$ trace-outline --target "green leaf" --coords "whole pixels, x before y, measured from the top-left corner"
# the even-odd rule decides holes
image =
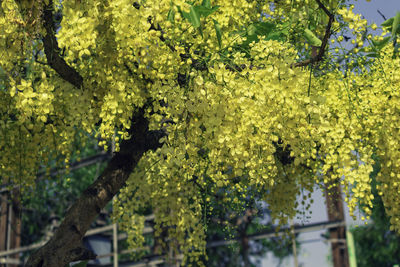
[[[256,24],[255,23],[256,28],[256,32],[254,32],[258,35],[267,36],[271,34],[275,29],[276,28],[275,24],[270,23],[266,22],[260,22]]]
[[[202,5],[203,7],[211,9],[212,8],[211,3],[211,1],[209,0],[203,0],[202,3]]]
[[[268,38],[266,39],[270,39],[269,36],[275,32],[276,34],[276,28],[275,24],[270,23],[266,22],[259,22],[248,26],[246,33],[250,39],[258,38],[256,37],[259,36],[264,36]],[[253,37],[255,38],[250,38]]]
[[[322,41],[316,36],[315,36],[313,32],[312,33],[309,29],[305,29],[303,35],[308,42],[313,46],[314,46],[318,47],[322,45]]]
[[[281,41],[281,42],[285,41],[285,34],[281,31],[274,31],[272,32],[268,35],[266,39],[269,40]]]
[[[256,28],[255,24],[250,25],[247,29],[247,35],[251,36],[252,35],[256,35],[257,27]]]
[[[190,19],[189,20],[191,23],[195,28],[199,28],[201,24],[200,23],[200,17],[195,7],[191,6],[190,9],[189,15]]]
[[[74,267],[86,267],[88,262],[89,261],[83,261],[79,262],[79,263],[74,265]]]
[[[397,12],[396,16],[389,19],[382,23],[381,25],[383,29],[392,33],[392,36],[395,36],[396,34],[400,34],[400,16],[399,14],[400,12]],[[396,19],[397,17],[397,21],[395,21]]]
[[[197,14],[199,14],[201,16],[206,17],[210,15],[216,11],[219,7],[220,6],[215,6],[211,8],[209,8],[202,6],[195,6],[194,9],[196,10]]]
[[[367,57],[374,57],[375,58],[379,56],[379,54],[374,52],[366,54]]]
[[[369,52],[370,47],[363,47],[358,50],[360,52]]]
[[[380,41],[376,41],[372,40],[372,43],[376,49],[380,50],[381,49],[386,45],[388,44],[391,38],[389,35],[388,37],[382,38],[384,39]]]
[[[385,28],[390,27],[393,25],[394,18],[391,18],[387,20],[380,25]]]
[[[173,8],[171,8],[168,13],[167,20],[171,22],[174,22],[175,12]]]
[[[190,13],[182,11],[180,7],[178,5],[178,11],[181,13],[182,17],[186,19],[190,22],[191,22],[191,20]]]
[[[289,25],[291,25],[289,21],[286,22],[278,25],[280,25],[280,28],[282,31],[283,32],[286,34],[289,34],[289,30],[291,26]]]
[[[222,47],[222,36],[221,29],[219,23],[215,20],[213,20],[215,29],[218,42],[220,50]]]
[[[400,12],[397,12],[393,20],[392,29],[392,34],[393,38],[395,37],[400,21]]]
[[[239,46],[242,48],[248,48],[249,44],[253,42],[257,42],[259,41],[259,37],[264,36],[264,40],[269,40],[284,41],[287,34],[286,35],[286,30],[281,28],[281,27],[278,28],[276,24],[271,23],[267,22],[258,22],[248,26],[247,29],[241,30],[242,31],[237,31],[236,34],[238,34],[243,37],[246,37],[246,40]]]

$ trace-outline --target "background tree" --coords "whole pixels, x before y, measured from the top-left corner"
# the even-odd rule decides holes
[[[270,252],[277,258],[279,264],[286,257],[292,255],[292,237],[289,235],[281,236],[268,239],[254,240],[250,240],[250,236],[268,230],[273,231],[275,227],[268,216],[269,212],[264,203],[260,202],[253,198],[246,201],[244,210],[240,207],[233,208],[238,204],[233,202],[232,208],[227,209],[217,203],[213,207],[214,211],[208,220],[207,227],[207,255],[206,266],[260,266],[260,259]],[[237,242],[230,244],[218,245],[218,243],[227,239],[237,239]]]
[[[80,151],[79,155],[73,155],[71,159],[72,165],[68,170],[60,168],[48,169],[47,172],[53,179],[44,179],[46,172],[39,173],[35,188],[26,191],[26,195],[23,196],[22,202],[23,210],[21,215],[22,221],[22,227],[21,236],[22,246],[26,246],[38,242],[52,233],[52,220],[59,221],[63,218],[67,209],[75,202],[78,197],[94,180],[104,168],[104,161],[112,157],[103,151],[97,144],[97,140],[91,140],[84,147],[79,143]],[[86,163],[91,165],[85,167]]]
[[[378,160],[374,167],[374,170],[371,175],[373,182],[374,205],[372,209],[371,222],[364,226],[353,228],[352,231],[354,237],[357,262],[357,266],[363,267],[372,266],[384,266],[391,267],[400,262],[400,256],[399,236],[394,232],[390,230],[390,219],[387,215],[381,197],[376,189],[376,176],[380,169],[380,164]]]

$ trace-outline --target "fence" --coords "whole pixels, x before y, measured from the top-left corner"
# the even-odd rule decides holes
[[[345,226],[345,222],[341,221],[337,221],[333,222],[323,222],[304,225],[296,225],[291,228],[289,227],[283,228],[279,231],[269,231],[261,232],[248,236],[248,240],[256,240],[276,237],[291,232],[296,234],[330,229]],[[96,256],[98,259],[106,257],[113,257],[114,259],[118,259],[118,255],[131,253],[138,250],[129,249],[118,251],[118,242],[127,238],[127,233],[118,233],[118,228],[117,224],[113,224],[89,230],[85,235],[85,237],[108,232],[112,232],[112,241],[113,247],[112,252]],[[24,264],[20,260],[8,258],[9,256],[39,248],[45,244],[47,240],[27,246],[0,252],[0,263],[5,264]],[[144,266],[152,267],[158,264],[164,263],[164,257],[157,255],[152,255],[136,263],[131,263],[125,266],[137,267]],[[206,244],[208,248],[220,246],[227,246],[239,242],[239,238],[235,239],[213,241]],[[144,234],[148,234],[153,232],[152,227],[145,227],[143,233]],[[119,260],[113,260],[113,267],[119,267]],[[331,242],[342,242],[342,240],[327,240]],[[182,257],[181,255],[176,259],[180,261]],[[145,247],[141,249],[145,249],[150,250],[150,247]],[[145,218],[149,221],[152,217]]]

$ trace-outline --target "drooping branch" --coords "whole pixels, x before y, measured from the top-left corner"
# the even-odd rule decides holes
[[[299,62],[293,64],[292,67],[302,67],[321,61],[325,52],[328,41],[331,34],[331,28],[334,21],[334,15],[322,4],[320,0],[316,0],[316,1],[321,9],[325,12],[329,19],[328,23],[325,29],[325,33],[322,42],[321,46],[317,54],[311,58],[303,61]]]
[[[56,31],[54,21],[53,12],[54,10],[52,1],[50,0],[48,5],[44,5],[43,16],[43,25],[45,29],[46,33],[42,40],[43,40],[45,55],[46,53],[47,62],[62,78],[78,88],[81,88],[83,83],[83,78],[75,69],[68,65],[64,59],[61,55],[61,50],[59,47],[55,34]]]
[[[148,126],[148,121],[144,118],[143,112],[139,112],[133,118],[130,133],[133,138],[123,141],[120,146],[120,152],[116,153],[98,179],[84,191],[80,197],[67,212],[64,220],[59,227],[50,241],[44,246],[31,255],[25,266],[34,267],[57,267],[64,266],[68,263],[74,261],[91,259],[95,258],[94,253],[84,248],[82,244],[82,240],[91,223],[105,206],[118,192],[124,185],[129,176],[138,163],[144,152],[150,150],[154,150],[162,145],[158,142],[164,133],[160,131],[149,131]]]

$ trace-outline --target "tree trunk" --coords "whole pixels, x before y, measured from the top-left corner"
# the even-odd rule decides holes
[[[62,267],[73,261],[93,259],[97,256],[94,253],[83,247],[82,240],[87,230],[103,208],[124,185],[129,176],[138,163],[144,152],[150,150],[154,150],[161,146],[159,140],[164,134],[160,131],[148,131],[148,121],[143,117],[143,111],[136,116],[134,116],[132,125],[130,129],[131,139],[123,141],[120,146],[120,152],[114,154],[107,167],[95,182],[87,188],[67,212],[63,221],[53,236],[45,245],[30,256],[25,266],[34,267]]]

